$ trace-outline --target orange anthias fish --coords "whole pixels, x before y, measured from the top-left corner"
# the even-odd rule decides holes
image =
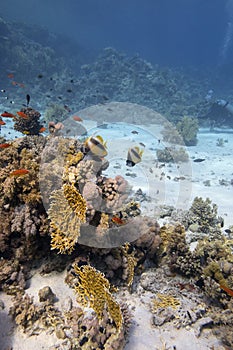
[[[228,295],[233,296],[233,290],[221,284],[218,286],[228,294]]]
[[[25,112],[17,111],[19,112],[15,112],[22,118],[25,119],[29,119],[29,116],[24,113]]]
[[[10,79],[13,79],[14,78],[14,74],[12,73],[10,73],[6,76]]]
[[[6,123],[2,120],[0,120],[0,125],[3,126],[1,125],[6,125]]]
[[[46,129],[45,127],[42,127],[39,129],[39,133],[42,133],[47,130]]]
[[[9,176],[14,176],[18,177],[19,176],[23,176],[29,173],[29,170],[25,169],[19,169],[12,171]]]
[[[73,116],[73,120],[80,122],[82,122],[83,121],[81,117],[77,116]]]
[[[11,144],[7,143],[4,143],[0,144],[0,146],[1,149],[7,148],[11,146]]]
[[[17,117],[13,114],[5,111],[5,112],[1,114],[2,117],[9,118],[15,118]]]
[[[116,217],[118,216],[113,216],[112,221],[114,223],[118,225],[122,225],[126,224],[126,221],[121,219],[122,218]]]

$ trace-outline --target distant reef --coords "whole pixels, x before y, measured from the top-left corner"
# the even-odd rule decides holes
[[[10,96],[8,99],[13,99],[15,103],[22,104],[22,88],[17,88],[20,86],[33,96],[32,103],[39,103],[43,110],[52,106],[68,106],[67,110],[74,112],[94,104],[102,104],[113,101],[137,103],[150,108],[162,114],[170,120],[177,122],[185,115],[195,117],[206,114],[210,106],[205,100],[205,95],[209,88],[209,80],[185,73],[181,70],[153,65],[137,55],[129,56],[110,47],[106,48],[96,57],[77,44],[60,35],[52,34],[45,28],[23,23],[10,23],[0,17],[0,49],[4,54],[0,57],[1,71],[0,78]],[[5,107],[9,109],[9,101],[3,102]],[[12,80],[8,75],[12,73]],[[143,116],[139,122],[143,122]]]

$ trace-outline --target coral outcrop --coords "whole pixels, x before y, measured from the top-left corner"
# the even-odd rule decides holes
[[[31,135],[39,135],[40,131],[43,126],[43,124],[41,124],[40,119],[41,114],[37,111],[30,107],[26,107],[20,110],[20,113],[24,114],[23,115],[23,117],[19,115],[16,115],[14,119],[14,129],[22,133],[22,134]]]

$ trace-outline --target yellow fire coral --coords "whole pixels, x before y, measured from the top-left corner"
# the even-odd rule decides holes
[[[174,309],[176,309],[179,305],[180,307],[180,301],[171,295],[167,295],[159,293],[157,295],[157,299],[153,299],[152,302],[152,311],[154,312],[159,308],[164,308],[171,307]]]
[[[75,188],[74,186],[65,184],[62,189],[54,191],[51,197],[52,201],[50,207],[48,211],[49,219],[51,220],[50,224],[51,230],[51,249],[58,249],[60,253],[70,253],[73,251],[74,247],[77,242],[80,235],[80,225],[85,222],[86,204],[85,199],[81,195]]]
[[[86,201],[74,186],[66,184],[64,184],[63,187],[64,194],[70,206],[74,212],[78,217],[81,222],[85,222],[87,206],[86,205]]]
[[[78,275],[79,281],[77,285],[74,286],[75,290],[78,294],[80,301],[86,306],[90,306],[96,313],[99,319],[103,318],[103,313],[106,305],[111,318],[114,322],[118,331],[121,327],[123,322],[123,318],[119,304],[115,301],[110,291],[111,286],[109,282],[102,273],[98,271],[93,267],[89,265],[85,265],[80,267],[78,265],[74,265],[74,272]]]
[[[135,257],[133,251],[130,255],[129,253],[129,249],[130,245],[131,244],[127,243],[125,245],[121,247],[122,253],[126,260],[126,269],[125,274],[127,274],[127,285],[129,289],[132,285],[134,277],[134,273],[135,267],[137,264],[137,260]]]

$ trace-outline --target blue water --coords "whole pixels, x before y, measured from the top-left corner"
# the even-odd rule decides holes
[[[197,66],[204,65],[209,66],[231,62],[233,57],[232,42],[232,36],[233,32],[231,24],[233,17],[233,0],[227,0],[103,0],[26,0],[22,1],[14,0],[2,0],[0,13],[5,19],[21,21],[32,24],[43,25],[51,31],[64,34],[76,42],[92,50],[98,50],[107,46],[111,46],[130,54],[138,53],[142,57],[154,63],[173,66],[193,65]]]

